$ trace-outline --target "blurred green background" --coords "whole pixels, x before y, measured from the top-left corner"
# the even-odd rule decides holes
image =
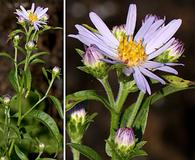
[[[30,8],[32,3],[34,2],[36,6],[47,7],[49,8],[48,12],[49,18],[48,23],[52,26],[56,26],[63,27],[63,0],[37,0],[33,1],[29,0],[0,0],[0,52],[5,51],[12,55],[14,54],[11,42],[7,42],[8,34],[13,30],[19,27],[16,23],[17,21],[15,13],[14,15],[15,10],[21,5],[26,9]],[[46,69],[51,69],[55,66],[61,67],[61,73],[63,73],[63,30],[50,30],[41,35],[38,43],[38,47],[40,51],[46,51],[51,54],[41,57],[46,61],[46,64],[37,64],[31,66],[33,81],[32,87],[35,88],[42,93],[46,93],[45,92],[48,86],[47,81],[44,77],[41,70],[44,65]],[[0,58],[0,96],[9,95],[13,96],[14,93],[8,80],[8,75],[10,70],[13,66],[8,59],[1,57]],[[59,116],[54,106],[46,100],[44,111],[51,115],[55,120],[59,127],[61,134],[63,134],[63,120]],[[63,95],[63,75],[61,75],[61,79],[56,79],[50,93],[51,94],[59,98],[62,103]],[[63,159],[63,153],[58,154],[58,159]],[[49,132],[46,129],[45,132]]]
[[[195,80],[195,39],[194,41],[195,33],[195,0],[122,0],[72,0],[67,0],[66,11],[66,30],[67,34],[74,33],[78,33],[73,25],[86,23],[87,24],[92,25],[87,14],[91,11],[96,12],[106,23],[111,28],[116,25],[125,24],[129,3],[136,3],[138,8],[137,29],[139,29],[142,20],[146,14],[155,14],[161,17],[166,16],[167,22],[173,19],[181,18],[183,21],[182,25],[175,36],[184,42],[185,46],[184,56],[180,61],[186,65],[183,67],[176,67],[179,72],[179,76],[191,80]],[[152,106],[150,111],[147,128],[145,134],[144,139],[148,141],[144,149],[150,154],[147,158],[136,158],[139,159],[162,160],[195,160],[195,132],[194,128],[195,116],[195,90],[187,90],[167,97]],[[75,39],[67,38],[66,51],[66,90],[67,94],[84,89],[95,89],[99,91],[99,93],[104,93],[104,91],[100,84],[92,77],[77,69],[76,67],[82,64],[80,60],[80,56],[75,52],[74,48],[83,48],[83,45]],[[96,149],[98,153],[104,156],[104,159],[110,159],[105,156],[104,148],[105,140],[108,136],[109,120],[110,115],[107,111],[101,104],[93,102],[89,102],[87,108],[90,113],[95,111],[99,113],[94,122],[89,128],[84,139],[84,144],[88,145]],[[110,81],[114,91],[116,93],[118,86],[116,82],[116,76],[112,72]],[[128,104],[132,103],[137,95],[129,95]],[[66,157],[68,160],[72,160],[72,156],[68,147]],[[87,158],[83,157],[81,158],[84,160]]]

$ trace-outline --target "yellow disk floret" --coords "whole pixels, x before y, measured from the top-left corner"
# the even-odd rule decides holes
[[[38,19],[37,15],[31,12],[31,14],[30,12],[28,17],[30,22],[33,23],[37,21]]]
[[[138,66],[144,62],[146,60],[147,56],[145,52],[144,48],[142,44],[142,43],[141,39],[139,43],[133,41],[132,35],[128,41],[128,36],[124,36],[120,41],[120,43],[118,47],[118,53],[120,60],[122,60],[127,66],[131,67]]]

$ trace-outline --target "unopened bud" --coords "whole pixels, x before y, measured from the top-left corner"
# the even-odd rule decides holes
[[[156,58],[157,61],[165,63],[170,62],[177,62],[177,61],[182,55],[184,51],[184,44],[178,40],[176,40],[178,39],[174,40],[173,44],[165,51],[157,57]]]
[[[9,96],[5,96],[3,100],[5,104],[9,104],[10,100],[10,97]]]
[[[40,143],[39,146],[39,150],[42,151],[44,150],[45,146],[43,143]]]
[[[113,27],[112,32],[115,37],[120,41],[121,41],[124,36],[125,34],[126,36],[126,32],[125,27],[124,25],[119,25],[121,26],[117,26]]]
[[[19,35],[15,35],[13,39],[14,45],[17,46],[19,42],[20,38],[20,36]]]
[[[29,41],[27,44],[28,47],[32,49],[35,45],[36,44],[32,41]]]
[[[41,20],[43,21],[47,21],[49,18],[50,17],[46,14],[43,15]]]
[[[103,55],[99,52],[97,50],[95,46],[91,46],[87,48],[85,53],[83,59],[84,64],[89,67],[96,67],[98,63],[102,61],[99,60],[103,59]]]
[[[135,143],[135,136],[132,128],[119,128],[117,132],[116,133],[115,139],[114,141],[117,146],[118,150],[125,153],[126,152],[133,147],[134,147]]]
[[[25,23],[25,19],[24,18],[20,16],[19,18],[18,16],[18,21],[20,24],[24,24]]]
[[[60,72],[60,68],[56,66],[52,69],[52,73],[56,75],[58,75]]]

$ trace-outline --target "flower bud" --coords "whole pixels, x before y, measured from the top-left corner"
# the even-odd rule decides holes
[[[39,150],[42,151],[44,150],[45,146],[43,143],[40,143],[39,146]]]
[[[20,16],[19,18],[18,16],[18,23],[23,24],[25,23],[25,19],[24,18]]]
[[[60,68],[56,66],[52,69],[52,73],[55,75],[58,75],[60,72]]]
[[[35,43],[33,41],[29,41],[26,45],[27,49],[31,50],[35,47]]]
[[[20,38],[20,36],[19,35],[15,35],[13,41],[15,46],[17,46],[19,42]]]
[[[4,104],[8,105],[6,104],[9,104],[10,100],[10,97],[8,96],[6,96],[3,98]]]
[[[126,35],[125,26],[123,25],[119,25],[121,26],[117,26],[113,27],[112,32],[116,38],[117,38],[120,42],[125,35]]]
[[[41,20],[43,21],[47,21],[49,18],[50,17],[46,14],[43,15]]]
[[[135,138],[134,133],[132,128],[119,128],[117,132],[116,131],[116,135],[114,141],[117,146],[118,150],[125,153],[128,150],[134,147],[135,143]]]
[[[177,61],[182,55],[184,51],[184,44],[178,40],[176,39],[170,47],[160,55],[156,58],[157,61],[165,63],[170,62],[177,62]]]
[[[87,48],[84,55],[83,60],[84,64],[89,67],[93,67],[92,68],[97,66],[101,61],[99,60],[103,59],[103,55],[96,50],[95,46],[91,46]]]
[[[6,157],[1,157],[0,160],[6,160]]]
[[[78,106],[77,106],[71,110],[70,118],[71,117],[70,119],[75,122],[78,123],[84,124],[84,123],[86,119],[86,113],[85,108],[80,105]]]

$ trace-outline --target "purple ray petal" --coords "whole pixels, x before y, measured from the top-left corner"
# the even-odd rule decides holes
[[[107,59],[103,58],[105,59],[100,59],[100,61],[101,61],[112,64],[121,63],[121,62],[113,60]]]
[[[172,20],[171,22],[161,29],[161,31],[157,34],[148,42],[146,46],[146,50],[151,53],[151,52],[155,51],[155,49],[160,47],[168,41],[176,32],[180,26],[182,22],[179,18],[178,20]]]
[[[142,26],[136,34],[134,40],[138,42],[139,42],[139,40],[143,39],[143,38],[146,33],[150,28],[156,18],[155,16],[150,16],[143,24]]]
[[[174,63],[168,62],[170,63],[166,63],[166,65],[171,66],[184,66],[184,64],[180,63]]]
[[[145,63],[141,65],[142,67],[150,69],[156,68],[164,66],[164,64],[159,62],[150,61],[146,61]]]
[[[131,4],[129,7],[128,13],[127,17],[126,24],[125,28],[127,35],[133,35],[135,28],[136,23],[137,13],[136,5],[135,4]]]
[[[168,66],[165,66],[161,67],[155,69],[157,70],[164,71],[170,73],[176,74],[177,76],[178,72],[173,68]]]
[[[102,36],[106,38],[111,42],[114,44],[112,45],[118,46],[119,44],[118,40],[117,40],[111,32],[106,25],[102,20],[96,13],[92,12],[90,12],[89,16],[92,22],[98,30]]]
[[[35,3],[32,3],[31,10],[32,14],[34,12],[35,8]]]
[[[160,82],[163,84],[165,84],[165,81],[161,78],[154,74],[148,70],[142,67],[139,67],[140,71],[145,75]]]
[[[135,71],[131,68],[125,68],[124,67],[123,72],[126,76],[129,76]]]
[[[156,57],[169,48],[172,44],[175,39],[176,38],[173,38],[170,40],[163,46],[157,50],[151,53],[146,50],[146,53],[149,54],[148,59],[149,60],[150,60]]]
[[[145,34],[143,39],[144,39],[143,43],[144,45],[147,44],[148,41],[153,38],[158,29],[164,24],[165,20],[159,19],[161,20],[157,20],[150,28],[146,34]]]

